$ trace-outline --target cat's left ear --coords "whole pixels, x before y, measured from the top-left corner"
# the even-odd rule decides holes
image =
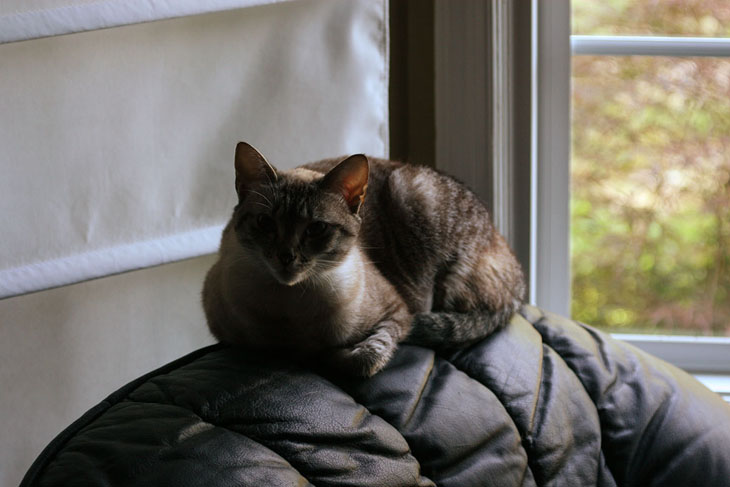
[[[322,181],[322,187],[327,191],[342,195],[351,211],[356,215],[364,199],[367,187],[369,175],[369,162],[366,156],[358,154],[349,157],[341,162],[326,174]]]

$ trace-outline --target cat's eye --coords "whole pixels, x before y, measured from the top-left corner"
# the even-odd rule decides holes
[[[317,237],[323,235],[326,230],[327,230],[328,226],[326,223],[319,221],[315,221],[308,225],[305,231],[306,236],[311,237]]]
[[[256,219],[256,222],[259,229],[267,233],[273,233],[275,229],[275,225],[273,219],[267,215],[263,214],[259,214]]]

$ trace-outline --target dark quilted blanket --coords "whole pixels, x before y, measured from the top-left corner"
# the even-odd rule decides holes
[[[508,328],[471,348],[446,357],[414,346],[402,346],[389,366],[370,380],[361,381],[219,346],[199,350],[123,387],[77,421],[51,443],[27,473],[23,486],[430,486],[730,486],[730,407],[685,373],[591,328],[526,306]]]

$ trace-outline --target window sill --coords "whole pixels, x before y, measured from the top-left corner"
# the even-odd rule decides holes
[[[611,334],[615,338],[627,342],[649,353],[692,373],[701,373],[730,375],[730,337],[703,337],[648,335],[627,334]]]
[[[696,374],[693,376],[697,379],[712,391],[718,393],[724,400],[730,404],[730,375],[714,374]]]
[[[626,334],[611,334],[614,338],[627,342],[645,351],[687,371],[712,391],[718,393],[726,402],[730,403],[730,337],[701,337],[650,335]]]

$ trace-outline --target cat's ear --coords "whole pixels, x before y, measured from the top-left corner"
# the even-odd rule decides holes
[[[364,199],[367,187],[369,174],[369,163],[367,157],[361,154],[357,154],[349,157],[340,163],[326,174],[321,185],[326,190],[343,196],[348,206],[353,213],[357,213]]]
[[[243,142],[239,142],[236,147],[235,156],[235,186],[240,200],[244,197],[246,192],[253,184],[265,182],[273,183],[277,179],[277,175],[276,171],[254,147],[247,143]]]

